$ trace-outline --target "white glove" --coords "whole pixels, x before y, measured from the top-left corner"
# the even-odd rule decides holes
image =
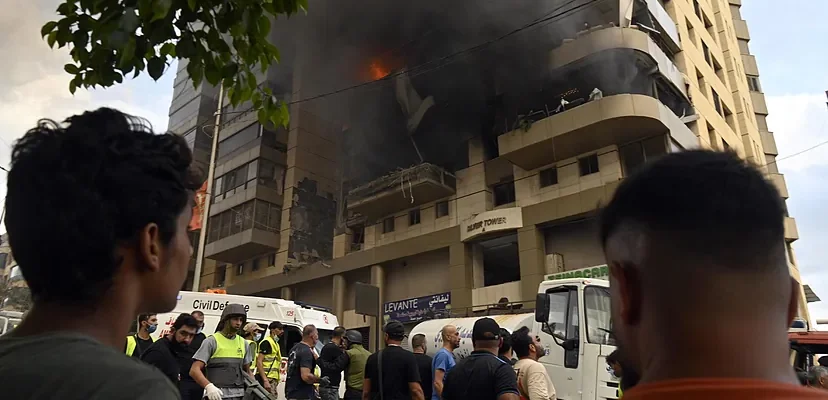
[[[208,398],[210,400],[221,400],[222,398],[222,391],[213,384],[211,383],[204,388],[204,397]]]

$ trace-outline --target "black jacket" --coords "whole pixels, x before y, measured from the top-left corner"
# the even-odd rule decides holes
[[[330,342],[324,346],[317,362],[320,367],[321,377],[329,377],[332,387],[339,387],[341,380],[341,374],[348,364],[349,360],[347,353],[334,343]]]
[[[178,358],[178,352],[182,351],[183,347],[178,348],[178,345],[170,341],[167,337],[163,337],[155,342],[145,351],[141,354],[141,360],[146,363],[155,366],[177,386],[180,380],[181,375],[181,365]]]

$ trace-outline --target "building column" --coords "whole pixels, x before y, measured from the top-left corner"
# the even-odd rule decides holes
[[[343,325],[346,288],[346,281],[343,275],[339,274],[335,274],[333,277],[332,291],[333,290],[332,300],[333,306],[333,311],[337,317],[340,325]]]
[[[546,272],[545,261],[546,257],[545,244],[545,238],[542,230],[538,229],[536,225],[532,225],[518,229],[518,243],[521,281],[521,301],[534,301],[536,297],[539,284],[544,278]],[[534,308],[534,303],[526,307],[529,308]]]
[[[282,287],[281,290],[280,298],[284,299],[285,300],[293,300],[294,297],[292,288],[290,287]]]
[[[451,301],[452,313],[457,313],[464,316],[466,312],[471,312],[470,307],[474,306],[472,298],[472,291],[474,287],[475,276],[474,269],[474,256],[473,245],[460,242],[450,245],[449,250],[450,254],[449,272],[449,276],[451,291]]]
[[[372,352],[376,352],[384,347],[381,330],[383,323],[382,309],[384,302],[385,271],[382,265],[373,265],[370,270],[371,284],[378,287],[379,291],[379,301],[378,310],[379,316],[376,318],[373,317],[369,317],[370,326],[369,345]],[[377,338],[379,336],[379,348],[376,348]],[[379,329],[377,329],[377,319],[379,320]]]

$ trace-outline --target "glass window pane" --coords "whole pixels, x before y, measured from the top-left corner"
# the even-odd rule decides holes
[[[280,207],[269,203],[268,229],[269,231],[274,232],[278,232],[280,229],[281,210]]]
[[[229,210],[221,213],[221,228],[219,238],[225,238],[230,235],[231,219],[231,211]]]
[[[248,202],[243,205],[243,214],[244,218],[243,225],[243,229],[246,230],[251,229],[253,224],[253,202]]]
[[[231,230],[231,234],[235,234],[242,231],[243,221],[243,215],[241,206],[237,206],[232,208],[233,220],[233,225]]]
[[[254,225],[257,229],[261,229],[266,230],[269,208],[268,204],[260,200],[254,200]]]
[[[259,160],[254,160],[248,164],[246,168],[247,168],[247,174],[246,181],[254,180],[256,177],[258,170]]]

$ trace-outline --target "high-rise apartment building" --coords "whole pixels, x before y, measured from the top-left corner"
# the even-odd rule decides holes
[[[741,0],[525,0],[487,5],[461,1],[435,8],[421,4],[360,6],[372,23],[355,20],[346,4],[315,2],[308,16],[275,23],[273,39],[283,52],[281,64],[268,73],[268,84],[292,104],[290,129],[260,126],[248,106],[227,109],[220,135],[205,255],[216,262],[204,267],[201,288],[222,286],[232,293],[289,298],[333,309],[347,327],[368,327],[369,321],[354,313],[354,283],[361,282],[379,285],[385,314],[406,322],[451,310],[469,312],[534,299],[538,283],[548,275],[587,268],[587,277],[601,273],[604,261],[597,235],[596,214],[622,180],[646,162],[663,154],[699,147],[736,152],[764,171],[786,199],[789,193],[775,163],[776,147],[765,120],[767,112],[755,58],[750,54],[748,29],[739,12]],[[176,80],[170,128],[187,136],[199,153],[209,151],[209,120],[216,103],[214,90],[191,91],[183,65]],[[788,217],[785,236],[792,276],[800,279],[791,243],[798,238],[795,219]],[[521,26],[525,27],[512,35],[500,35]]]

